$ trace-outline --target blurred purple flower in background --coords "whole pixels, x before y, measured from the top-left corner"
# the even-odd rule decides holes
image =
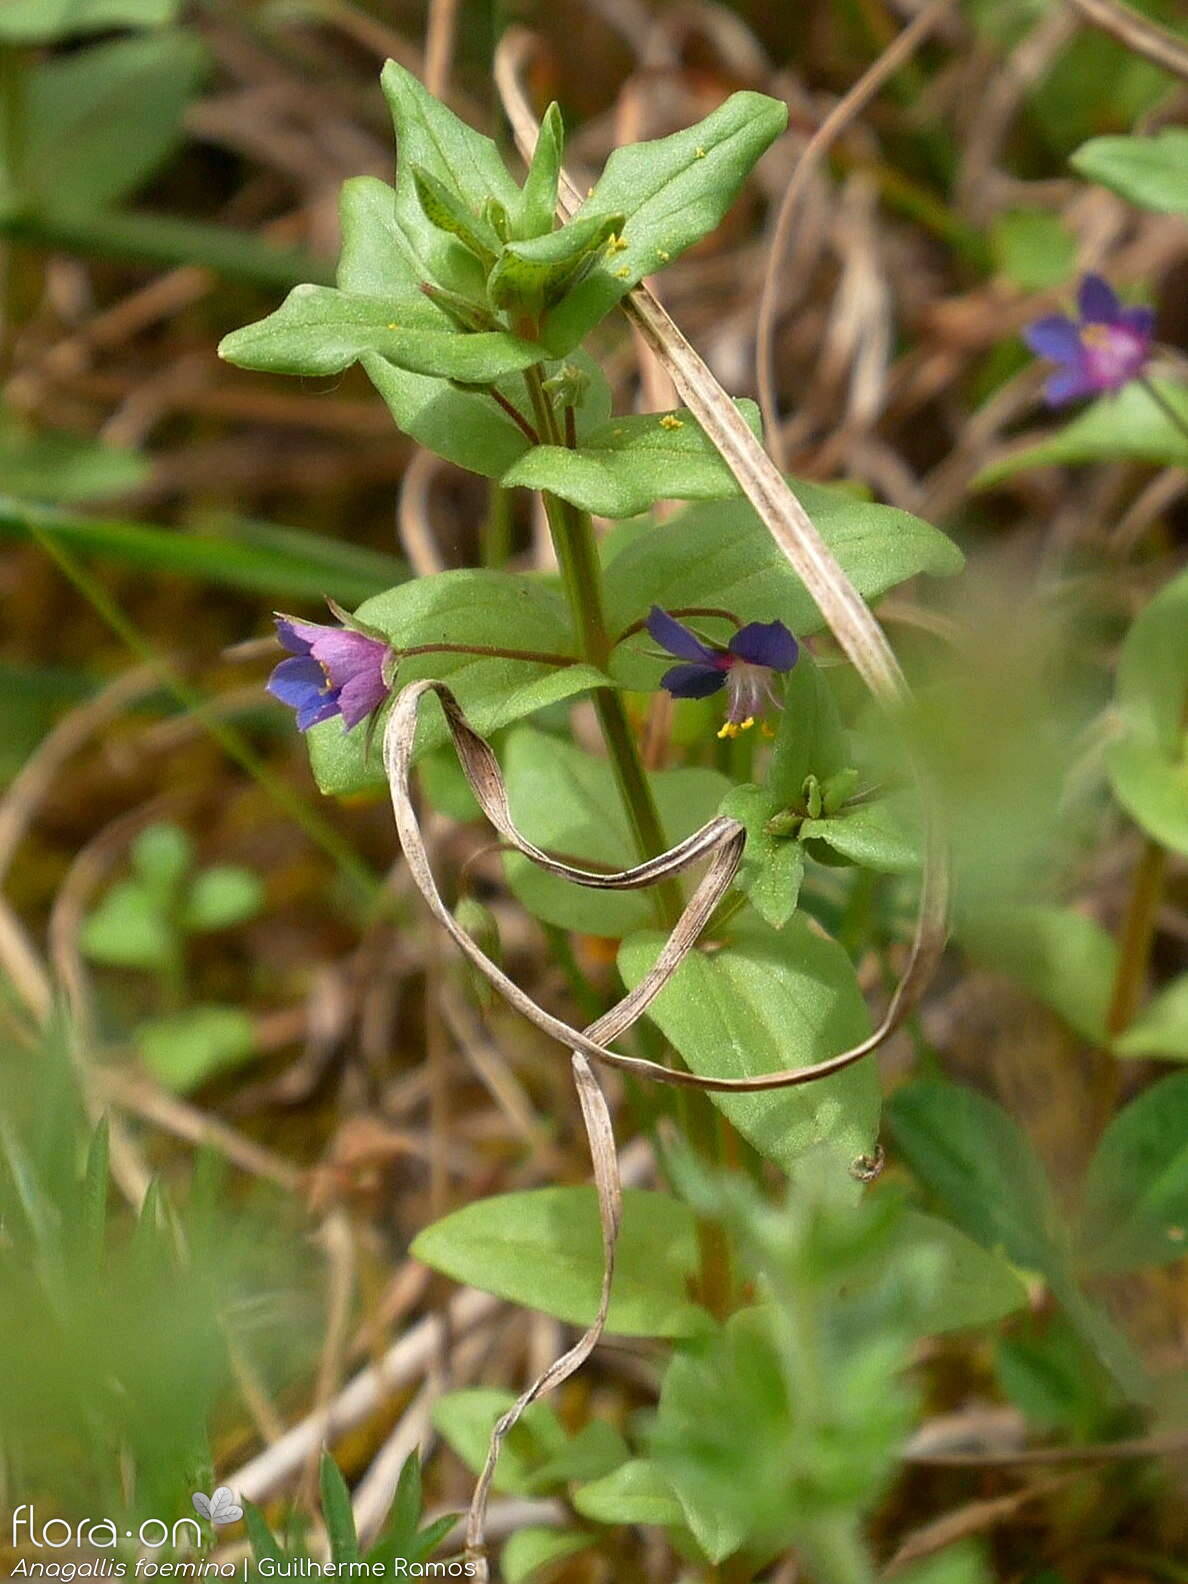
[[[661,686],[676,698],[705,698],[725,687],[730,698],[727,719],[718,736],[731,737],[750,727],[767,706],[782,707],[772,688],[773,676],[791,671],[800,653],[797,641],[782,622],[750,623],[737,630],[725,649],[707,643],[658,606],[653,606],[645,625],[651,637],[683,663],[670,668],[661,679]]]
[[[1033,352],[1061,366],[1048,380],[1044,389],[1047,402],[1053,406],[1119,389],[1141,375],[1151,355],[1154,321],[1151,308],[1123,306],[1105,279],[1093,274],[1083,277],[1078,292],[1079,320],[1056,314],[1026,327],[1023,338]]]
[[[272,673],[266,688],[279,700],[295,710],[297,728],[303,732],[322,721],[341,714],[346,731],[370,715],[386,698],[390,687],[385,672],[390,649],[384,640],[350,627],[317,624],[278,614],[276,618],[277,637],[291,657],[280,662]]]

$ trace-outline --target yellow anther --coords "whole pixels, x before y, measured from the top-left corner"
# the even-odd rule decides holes
[[[684,422],[672,414],[664,414],[659,420],[660,426],[667,430],[678,430],[684,427]]]
[[[738,723],[727,721],[717,733],[718,739],[732,739],[737,737],[739,733],[750,729],[754,724],[754,717],[749,717]]]

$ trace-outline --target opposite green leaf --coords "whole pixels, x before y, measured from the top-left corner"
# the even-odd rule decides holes
[[[1127,135],[1092,138],[1071,156],[1070,162],[1079,174],[1110,188],[1137,205],[1160,212],[1188,213],[1188,128],[1166,127],[1153,136]]]
[[[715,1077],[740,1077],[814,1064],[859,1042],[869,1030],[868,1014],[848,957],[838,945],[811,930],[801,917],[795,917],[777,934],[753,919],[718,950],[690,954],[647,1012],[694,1072]],[[787,1171],[811,1149],[826,1143],[854,1158],[870,1150],[878,1123],[880,1096],[877,1074],[871,1063],[860,1063],[830,1078],[804,1086],[736,1095],[708,1092],[711,1099],[760,1153]],[[618,967],[629,988],[636,986],[658,957],[664,937],[650,932],[623,941]]]
[[[1055,1209],[1044,1172],[1021,1129],[999,1105],[963,1085],[932,1079],[913,1082],[893,1095],[886,1114],[897,1146],[920,1181],[938,1198],[958,1225],[989,1251],[1001,1248],[1014,1263],[1035,1271],[1049,1272],[1057,1262]]]
[[[561,228],[530,239],[505,245],[488,279],[487,290],[492,306],[510,311],[513,323],[520,312],[534,316],[559,299],[592,269],[605,245],[622,223],[622,214],[603,216],[578,217]]]
[[[474,1387],[447,1393],[432,1406],[432,1425],[474,1474],[482,1472],[493,1429],[499,1418],[514,1404],[515,1393],[494,1388]],[[562,1450],[568,1439],[550,1406],[543,1402],[530,1405],[504,1442],[493,1483],[495,1490],[511,1494],[525,1494],[533,1490],[533,1471]]]
[[[0,410],[0,472],[8,495],[61,503],[100,499],[133,491],[145,482],[151,473],[151,462],[137,453],[99,442],[90,437],[61,431],[32,431],[19,421]]]
[[[532,159],[518,202],[512,212],[512,234],[519,239],[533,238],[551,231],[556,222],[559,179],[564,147],[564,130],[559,109],[555,101],[548,108],[542,118]]]
[[[667,609],[704,606],[729,608],[742,622],[781,619],[799,638],[825,625],[814,601],[748,502],[738,500],[717,504],[696,505],[632,539],[606,568],[606,600],[611,630],[621,630],[645,615],[653,602]],[[794,490],[857,591],[870,600],[916,574],[951,575],[964,563],[956,547],[937,529],[901,510],[866,502],[840,490],[794,481]],[[648,646],[646,637],[616,651],[614,670],[626,686],[644,690],[656,687],[662,663],[644,659],[635,651]]]
[[[7,0],[0,8],[0,39],[18,42],[47,42],[72,35],[104,31],[116,27],[151,28],[173,21],[179,8],[179,0]]]
[[[1067,1023],[1096,1045],[1106,1041],[1106,1016],[1117,965],[1117,947],[1111,936],[1093,919],[1070,908],[1039,904],[982,911],[960,929],[960,937],[973,956],[990,968],[1007,975],[1055,1010]]]
[[[941,1256],[939,1278],[916,1321],[921,1336],[989,1325],[1025,1307],[1029,1298],[1022,1280],[999,1254],[988,1251],[945,1220],[909,1209],[895,1222],[886,1242],[864,1267],[863,1280],[873,1281],[886,1276],[921,1249],[934,1250]]]
[[[225,336],[219,348],[220,356],[238,366],[285,374],[324,376],[341,372],[370,353],[415,373],[471,384],[488,384],[543,361],[543,349],[503,331],[465,333],[459,330],[422,295],[419,300],[395,301],[351,294],[330,288],[301,284],[270,317]]]
[[[805,851],[799,840],[790,835],[774,835],[766,827],[779,808],[769,791],[757,785],[745,784],[733,788],[722,801],[721,812],[739,821],[746,829],[746,844],[736,882],[764,922],[774,929],[780,930],[795,913],[805,866]]]
[[[517,1530],[504,1544],[500,1557],[500,1572],[506,1584],[525,1584],[548,1577],[552,1567],[569,1557],[588,1549],[596,1543],[596,1537],[587,1532],[528,1526]]]
[[[1095,1273],[1116,1272],[1178,1260],[1188,1251],[1188,1072],[1161,1080],[1131,1102],[1109,1123],[1091,1163],[1084,1187],[1084,1207],[1078,1243],[1082,1267]]]
[[[1117,706],[1121,730],[1107,748],[1106,762],[1116,796],[1141,826],[1159,843],[1181,854],[1188,854],[1188,733],[1185,729],[1184,702],[1188,694],[1188,571],[1181,572],[1154,597],[1134,622],[1123,645],[1117,673]]]
[[[242,1065],[256,1054],[256,1032],[253,1017],[239,1006],[196,1005],[174,1014],[142,1023],[136,1030],[136,1043],[145,1065],[164,1086],[177,1093],[188,1093],[222,1073]]]
[[[664,139],[618,148],[611,156],[593,192],[580,209],[577,218],[623,214],[625,218],[619,237],[620,247],[601,258],[584,281],[549,313],[542,337],[558,356],[570,351],[644,275],[658,271],[718,225],[758,158],[786,126],[787,112],[785,104],[753,91],[736,93],[699,124]]]
[[[182,141],[182,113],[197,91],[207,63],[207,51],[196,34],[178,30],[115,40],[42,63],[33,73],[29,88],[26,126],[18,179],[20,190],[39,211],[75,215],[100,210],[137,189]]]
[[[738,494],[738,484],[697,421],[684,408],[671,412],[619,417],[587,435],[577,449],[541,445],[526,452],[502,479],[503,485],[548,490],[587,511],[613,519],[636,516],[661,499],[714,500]],[[761,435],[761,422],[755,403],[742,400],[736,404],[755,434]]]
[[[467,1205],[421,1231],[411,1247],[412,1255],[455,1279],[576,1325],[588,1325],[596,1314],[603,1264],[597,1198],[593,1186],[550,1188],[502,1195]],[[695,1334],[705,1322],[705,1314],[688,1299],[688,1283],[698,1264],[693,1216],[686,1206],[662,1194],[627,1189],[607,1330],[613,1335],[682,1336]]]
[[[610,1474],[581,1488],[573,1496],[573,1506],[582,1516],[607,1525],[625,1524],[684,1528],[684,1513],[667,1478],[656,1464],[648,1460],[636,1459],[626,1463]]]
[[[1188,465],[1188,437],[1141,385],[1134,382],[1113,395],[1102,396],[1055,433],[1038,436],[1031,444],[1025,436],[1005,455],[986,468],[974,479],[974,488],[988,488],[1017,473],[1031,468],[1103,461],[1135,460],[1174,466]],[[1182,424],[1188,424],[1188,389],[1164,379],[1152,382],[1164,400],[1178,413]]]
[[[1169,985],[1146,1006],[1113,1045],[1114,1054],[1125,1057],[1149,1057],[1188,1061],[1188,974],[1183,974]]]

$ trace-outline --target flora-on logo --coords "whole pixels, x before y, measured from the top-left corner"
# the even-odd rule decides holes
[[[201,1492],[194,1492],[191,1498],[193,1506],[200,1516],[207,1519],[215,1526],[225,1526],[236,1522],[243,1517],[243,1507],[235,1500],[235,1495],[229,1486],[219,1486],[210,1497]]]

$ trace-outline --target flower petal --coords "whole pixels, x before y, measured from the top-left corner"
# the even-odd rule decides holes
[[[1064,316],[1056,315],[1045,318],[1027,326],[1022,333],[1024,341],[1034,353],[1055,362],[1072,364],[1078,361],[1082,354],[1082,345],[1076,323]]]
[[[284,648],[294,655],[308,655],[317,636],[325,630],[322,626],[277,613],[275,619],[277,638]]]
[[[1095,274],[1089,274],[1082,279],[1078,293],[1078,305],[1082,319],[1088,323],[1112,324],[1118,322],[1121,311],[1121,303],[1110,285],[1101,277]]]
[[[797,641],[784,624],[778,620],[768,623],[750,623],[741,628],[729,642],[730,652],[748,664],[767,667],[781,673],[790,671],[798,659],[799,647]]]
[[[646,628],[651,637],[670,653],[684,660],[710,662],[715,659],[717,652],[703,643],[687,628],[655,604],[647,617]]]
[[[311,647],[314,658],[323,666],[334,685],[339,688],[362,674],[380,674],[388,645],[351,629],[325,627],[320,629]]]
[[[1149,343],[1153,336],[1155,320],[1155,314],[1152,308],[1144,306],[1122,307],[1117,323],[1144,342]]]
[[[338,705],[344,721],[344,729],[349,730],[368,716],[383,703],[389,691],[379,670],[359,672],[342,686],[338,695]]]
[[[298,729],[304,731],[313,725],[339,713],[338,692],[328,686],[324,672],[318,662],[309,656],[301,656],[282,661],[273,671],[267,684],[267,691],[283,703],[296,711]]]
[[[725,685],[728,673],[720,667],[691,663],[672,667],[661,677],[661,686],[676,698],[695,699],[707,697],[718,691]]]
[[[1044,386],[1044,396],[1047,404],[1054,407],[1061,406],[1073,401],[1098,394],[1098,387],[1091,374],[1084,366],[1061,370],[1050,377]]]

